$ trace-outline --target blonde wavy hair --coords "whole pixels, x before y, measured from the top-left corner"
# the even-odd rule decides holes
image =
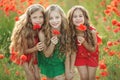
[[[86,39],[88,43],[92,44],[92,46],[95,46],[93,37],[92,36],[91,30],[90,29],[89,16],[87,10],[82,6],[73,6],[68,12],[67,16],[68,20],[71,33],[71,39],[72,43],[71,41],[72,48],[75,52],[77,50],[76,47],[76,29],[74,24],[73,23],[73,19],[72,21],[74,11],[77,10],[78,10],[82,11],[84,18],[84,22],[85,20],[84,24],[87,28],[88,29],[84,32],[85,38]]]
[[[31,15],[32,14],[37,11],[40,10],[42,13],[44,17],[44,7],[43,7],[39,4],[34,4],[30,6],[29,6],[26,11],[23,15],[19,17],[19,20],[15,22],[15,24],[12,34],[11,39],[10,50],[11,53],[12,49],[14,49],[14,51],[20,54],[24,54],[24,40],[28,41],[27,42],[28,49],[29,48],[30,48],[34,46],[35,46],[34,39],[35,35],[36,37],[38,33],[38,30],[33,30],[33,25],[32,25],[30,17]]]
[[[50,14],[53,10],[54,11],[58,12],[61,16],[62,20],[61,23],[60,27],[61,25],[60,29],[60,33],[61,33],[59,40],[60,44],[60,49],[61,53],[65,53],[68,49],[69,48],[68,43],[70,39],[68,38],[69,30],[67,19],[65,14],[63,10],[60,6],[53,4],[49,6],[48,6],[45,12],[45,18],[46,16],[45,21],[46,21],[44,29],[46,40],[45,42],[47,46],[49,46],[51,37],[52,37],[51,27],[49,23],[50,18]]]

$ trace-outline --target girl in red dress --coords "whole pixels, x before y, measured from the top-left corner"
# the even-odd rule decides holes
[[[71,29],[72,48],[73,46],[72,50],[74,51],[78,51],[76,53],[75,65],[77,68],[81,79],[79,80],[95,80],[96,71],[98,64],[98,53],[99,53],[98,49],[97,40],[97,36],[95,28],[92,27],[89,22],[89,17],[87,13],[87,11],[84,7],[80,6],[75,6],[73,7],[69,10],[68,15],[69,26]]]
[[[40,80],[39,68],[38,67],[36,55],[37,55],[37,52],[43,50],[44,46],[44,44],[40,42],[38,42],[38,33],[41,27],[42,25],[43,27],[44,21],[44,8],[39,4],[32,4],[34,5],[30,5],[27,9],[25,13],[21,16],[20,17],[18,21],[16,21],[15,26],[13,30],[11,38],[10,51],[11,55],[10,56],[11,61],[13,61],[13,62],[22,66],[24,70],[26,75],[26,79],[29,80]]]

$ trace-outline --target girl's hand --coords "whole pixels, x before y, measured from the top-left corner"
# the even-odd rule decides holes
[[[38,51],[42,51],[43,50],[45,45],[43,44],[45,43],[39,42],[38,42],[36,46],[36,47]]]
[[[53,36],[51,39],[52,44],[56,45],[58,43],[58,39],[57,36]]]
[[[77,39],[79,43],[78,45],[81,45],[85,40],[83,37],[79,36],[77,36]]]
[[[72,80],[74,76],[75,75],[71,72],[69,73],[67,73],[66,76],[66,80]]]

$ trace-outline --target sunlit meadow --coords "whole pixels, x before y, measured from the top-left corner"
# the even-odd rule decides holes
[[[9,49],[10,39],[11,33],[14,26],[14,22],[18,20],[19,20],[19,16],[23,13],[28,6],[35,3],[38,3],[46,7],[51,4],[57,4],[61,6],[64,9],[65,13],[73,6],[76,5],[81,5],[85,7],[88,10],[91,22],[94,26],[98,32],[99,35],[102,39],[102,43],[98,46],[100,46],[99,61],[99,65],[97,69],[96,78],[96,80],[120,80],[120,76],[119,78],[120,72],[120,0],[0,0],[0,80],[25,80],[25,74],[23,70],[20,65],[17,65],[11,62],[9,58],[10,52],[9,54]],[[74,80],[80,80],[78,75],[77,70],[75,74]],[[42,76],[42,80],[46,80],[45,76]]]

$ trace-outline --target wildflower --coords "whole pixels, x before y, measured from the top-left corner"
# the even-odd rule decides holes
[[[100,65],[100,69],[106,69],[106,64],[104,63],[100,63],[99,67]]]
[[[104,77],[108,76],[108,72],[107,71],[103,71],[102,73],[101,71],[101,75]]]
[[[42,77],[41,80],[47,80],[47,78],[46,77]]]
[[[18,21],[19,19],[19,17],[15,17],[15,21]]]
[[[113,44],[111,41],[108,41],[107,43],[107,47],[108,45],[109,47],[114,45]]]
[[[33,30],[41,29],[41,26],[39,24],[35,24],[33,27]]]
[[[28,58],[24,55],[21,55],[20,58],[21,60],[26,61],[27,59]]]
[[[83,24],[79,24],[81,25],[76,28],[81,31],[85,31],[87,29],[86,26],[83,25]]]
[[[4,57],[4,55],[2,54],[0,54],[0,59],[3,59]]]
[[[58,30],[54,29],[53,28],[52,33],[55,35],[60,35],[60,32]]]

